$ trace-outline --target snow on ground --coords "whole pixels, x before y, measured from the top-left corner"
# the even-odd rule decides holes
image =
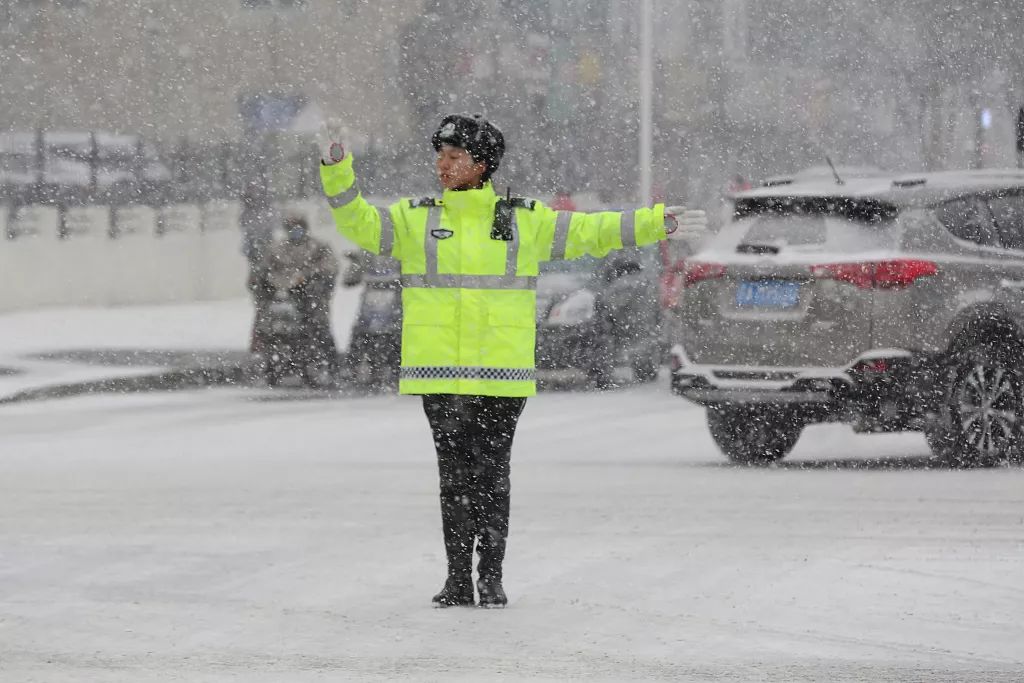
[[[222,389],[179,393],[81,398],[0,406],[0,681],[160,681],[815,680],[1020,681],[1024,656],[1024,469],[956,471],[927,468],[927,448],[919,435],[854,436],[845,426],[811,427],[791,457],[773,469],[745,469],[727,466],[704,429],[702,411],[669,394],[664,379],[654,384],[601,393],[548,392],[529,400],[513,455],[513,504],[506,583],[511,602],[507,610],[432,609],[428,602],[445,575],[434,458],[425,419],[416,398],[390,396],[313,400],[285,391]],[[3,339],[76,322],[58,348],[102,344],[99,327],[142,329],[188,313],[142,308],[137,326],[130,311],[43,312],[0,317]],[[198,305],[191,343],[212,348],[229,335],[227,305]]]
[[[248,348],[253,311],[251,299],[240,299],[175,305],[104,308],[41,309],[0,315],[0,368],[19,369],[17,374],[0,374],[0,397],[42,385],[90,381],[114,375],[125,376],[150,373],[161,369],[154,367],[111,368],[72,362],[57,362],[35,359],[36,355],[48,352],[79,350],[217,350],[238,351]],[[332,326],[339,349],[347,348],[351,323],[358,305],[360,289],[338,288],[332,304]]]

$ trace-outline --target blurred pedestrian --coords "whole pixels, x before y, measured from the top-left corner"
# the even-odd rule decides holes
[[[306,219],[300,216],[289,216],[282,222],[286,237],[271,248],[265,261],[271,299],[278,288],[287,288],[289,295],[296,304],[309,340],[319,358],[323,359],[324,369],[333,379],[337,376],[338,353],[330,322],[330,305],[339,271],[339,262],[327,242],[311,237]]]
[[[363,198],[354,172],[352,154],[346,154],[337,123],[325,126],[321,141],[321,178],[338,230],[359,246],[375,254],[390,255],[400,261],[404,311],[399,393],[421,395],[437,453],[441,514],[448,569],[445,586],[432,600],[437,607],[475,605],[472,569],[474,543],[479,556],[477,590],[481,607],[502,607],[508,602],[502,583],[510,504],[510,458],[514,434],[527,397],[535,394],[536,284],[539,262],[588,256],[603,257],[616,248],[654,243],[674,231],[682,236],[703,230],[703,213],[663,205],[621,212],[582,213],[555,210],[531,199],[497,195],[491,182],[506,149],[500,130],[480,115],[444,116],[430,141],[436,154],[436,172],[444,193],[439,198],[403,199],[386,208],[375,208]]]
[[[1019,168],[1024,168],[1024,106],[1021,106],[1018,111],[1016,122],[1016,132],[1015,147],[1017,154],[1017,164]]]
[[[242,252],[248,263],[247,287],[253,297],[254,313],[250,342],[250,352],[259,354],[263,352],[263,341],[259,337],[259,330],[264,327],[259,323],[265,319],[272,295],[267,278],[266,262],[269,249],[273,241],[275,218],[273,207],[265,189],[261,183],[254,181],[246,185],[241,197],[241,209],[239,217],[239,225],[242,235]]]

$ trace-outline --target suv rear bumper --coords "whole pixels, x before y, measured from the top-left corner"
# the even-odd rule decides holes
[[[865,425],[865,431],[885,431],[912,428],[925,406],[932,383],[932,364],[927,356],[900,349],[879,349],[862,354],[840,367],[769,367],[696,365],[690,362],[681,346],[672,348],[671,388],[674,393],[701,405],[768,405],[785,406],[804,411],[811,420],[842,420]]]
[[[680,386],[673,376],[673,388],[674,392],[696,403],[703,405],[714,404],[718,405],[739,403],[746,404],[777,405],[814,405],[827,406],[837,402],[834,397],[820,391],[766,390],[751,388],[732,388],[728,389]]]

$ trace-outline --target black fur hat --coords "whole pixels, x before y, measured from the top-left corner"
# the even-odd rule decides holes
[[[505,144],[503,136],[499,129],[479,114],[468,115],[460,114],[449,114],[442,119],[438,128],[430,139],[436,152],[445,144],[465,149],[475,161],[485,163],[488,167],[483,179],[488,179],[498,169],[505,150]]]

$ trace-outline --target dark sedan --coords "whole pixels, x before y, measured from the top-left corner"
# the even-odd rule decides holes
[[[616,368],[630,368],[638,381],[650,381],[656,377],[663,356],[659,339],[661,319],[658,278],[661,270],[657,246],[620,250],[601,260],[586,257],[578,260],[543,263],[537,291],[537,363],[539,370],[582,370],[599,388],[612,385]]]

